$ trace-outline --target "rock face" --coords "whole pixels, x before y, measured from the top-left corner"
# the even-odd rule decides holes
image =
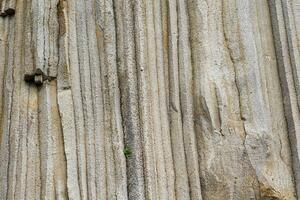
[[[0,0],[0,199],[17,200],[51,199],[90,200],[248,200],[300,200],[300,0],[47,0]]]

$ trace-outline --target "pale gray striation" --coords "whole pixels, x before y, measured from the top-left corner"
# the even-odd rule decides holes
[[[227,200],[300,200],[300,0],[0,0],[0,200],[64,200]]]

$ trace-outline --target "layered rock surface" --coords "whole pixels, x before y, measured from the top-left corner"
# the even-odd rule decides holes
[[[248,199],[267,200],[290,200],[299,199],[300,193],[300,38],[300,0],[48,0],[0,0],[1,10],[0,27],[0,199],[56,199],[89,200],[102,199],[141,200],[146,199],[169,200],[244,200]],[[32,76],[31,82],[23,80],[26,74]],[[14,14],[6,14],[8,9],[15,10]]]

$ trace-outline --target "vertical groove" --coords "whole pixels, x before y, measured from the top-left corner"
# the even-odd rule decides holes
[[[182,121],[182,126],[184,138],[184,144],[185,152],[187,159],[187,167],[189,182],[190,189],[191,199],[202,199],[200,181],[198,161],[198,156],[195,138],[194,124],[193,115],[193,101],[192,97],[193,95],[192,91],[193,87],[192,78],[193,78],[191,61],[191,56],[189,40],[189,27],[188,16],[186,11],[187,7],[185,3],[181,1],[178,1],[178,17],[179,15],[178,26],[179,34],[178,43],[179,75],[180,101],[181,105]]]
[[[179,66],[178,55],[178,32],[177,5],[176,1],[168,1],[169,17],[169,23],[168,21],[169,29],[169,90],[169,94],[170,124],[171,140],[173,157],[174,161],[175,177],[175,187],[176,195],[177,199],[190,199],[190,195],[189,191],[187,171],[186,160],[184,149],[183,134],[181,121],[181,117],[179,90],[179,77],[178,70]]]
[[[168,96],[166,93],[166,88],[167,88],[165,84],[167,79],[164,74],[165,74],[165,68],[167,65],[167,59],[164,55],[164,48],[163,44],[164,40],[163,29],[162,12],[161,7],[162,9],[162,1],[153,1],[153,14],[155,33],[152,37],[155,37],[156,51],[155,60],[156,58],[156,68],[157,84],[158,100],[159,106],[157,106],[159,114],[158,117],[161,123],[160,126],[161,130],[161,137],[165,167],[167,182],[168,195],[168,199],[175,199],[175,191],[174,193],[175,185],[174,166],[173,162],[170,135],[169,119],[167,105],[168,107]]]
[[[126,167],[126,163],[124,153],[124,143],[122,121],[120,104],[119,81],[118,83],[117,68],[116,45],[115,20],[114,22],[113,1],[111,0],[105,0],[105,7],[104,11],[105,15],[104,20],[104,33],[105,59],[105,63],[104,67],[106,68],[105,74],[107,78],[107,82],[108,86],[110,107],[111,111],[111,126],[112,130],[110,134],[111,134],[111,139],[113,150],[116,181],[116,199],[127,199],[127,190]]]
[[[84,133],[83,116],[83,112],[81,96],[80,79],[79,65],[77,45],[77,33],[76,26],[77,22],[76,17],[76,1],[68,1],[68,32],[69,30],[68,37],[68,58],[70,67],[71,81],[72,95],[72,99],[74,107],[75,125],[76,130],[77,154],[78,169],[79,181],[80,195],[80,199],[87,200],[87,189],[86,170],[86,166],[85,139],[83,133]]]
[[[285,27],[284,15],[281,1],[270,0],[269,5],[271,16],[274,40],[275,44],[276,56],[278,67],[279,74],[282,90],[283,98],[283,102],[285,110],[285,116],[287,121],[289,138],[292,157],[292,164],[294,176],[295,186],[298,197],[300,192],[300,185],[299,187],[300,179],[300,174],[298,170],[300,164],[299,157],[298,141],[299,125],[300,116],[299,115],[299,106],[297,102],[296,84],[293,78],[293,67],[290,58],[288,43],[288,37],[286,32]]]

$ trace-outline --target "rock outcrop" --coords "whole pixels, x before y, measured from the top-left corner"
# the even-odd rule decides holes
[[[300,200],[300,0],[0,0],[0,199],[17,200],[25,199],[120,200],[255,200]]]

